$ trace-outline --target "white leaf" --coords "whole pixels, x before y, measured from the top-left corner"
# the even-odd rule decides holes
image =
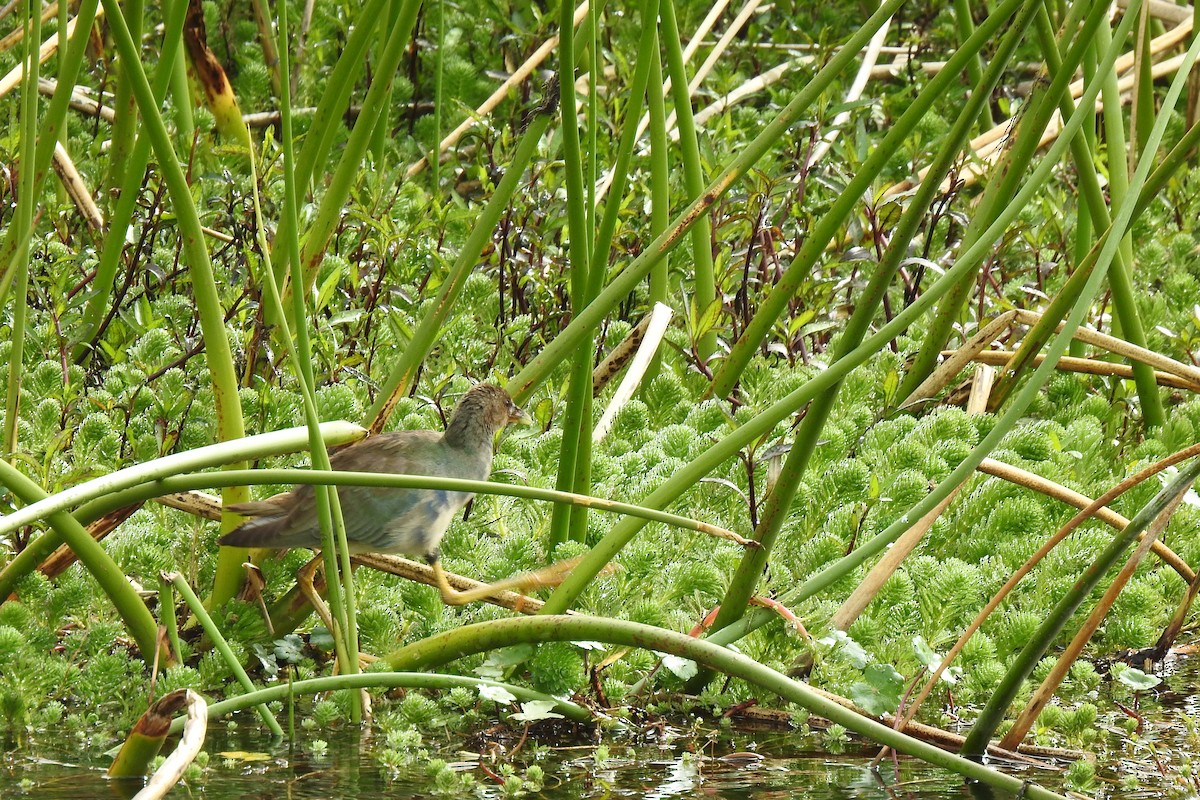
[[[698,673],[698,667],[696,662],[673,655],[664,655],[662,659],[664,667],[679,678],[685,680],[692,678]]]
[[[522,711],[508,715],[511,719],[523,722],[534,722],[547,719],[563,719],[563,715],[550,711],[557,705],[552,701],[533,700],[521,704]]]
[[[499,704],[507,704],[515,702],[518,698],[502,686],[496,686],[480,684],[477,687],[480,698],[493,701]]]

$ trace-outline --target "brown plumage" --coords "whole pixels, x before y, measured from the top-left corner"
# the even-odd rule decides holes
[[[334,470],[424,475],[485,481],[490,474],[495,434],[512,422],[529,422],[528,415],[516,406],[504,388],[482,383],[466,393],[455,408],[445,433],[423,430],[390,432],[374,436],[341,450],[330,458]],[[437,561],[440,540],[456,513],[473,497],[470,493],[431,489],[413,489],[346,486],[337,490],[351,551],[396,553],[426,557],[431,563]],[[277,548],[320,547],[321,539],[313,486],[303,485],[271,499],[234,505],[229,510],[252,518],[220,539],[221,545]]]

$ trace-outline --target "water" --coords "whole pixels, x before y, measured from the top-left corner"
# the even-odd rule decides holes
[[[545,778],[543,789],[528,796],[554,798],[642,798],[660,800],[671,798],[805,798],[809,800],[887,800],[898,797],[926,800],[1011,797],[964,785],[960,777],[902,758],[898,774],[889,761],[879,773],[869,769],[870,755],[861,751],[845,756],[799,751],[789,746],[786,736],[774,734],[769,738],[738,735],[727,745],[699,756],[689,751],[687,742],[662,747],[609,745],[609,756],[598,764],[594,745],[555,743],[540,752]],[[229,733],[217,727],[206,740],[206,750],[212,755],[201,780],[190,786],[177,786],[167,797],[247,798],[251,800],[325,798],[437,798],[422,764],[394,775],[383,769],[370,751],[374,745],[353,729],[323,732],[329,747],[321,756],[299,750],[289,756],[286,745],[272,749],[269,738],[254,734]],[[6,753],[0,763],[0,797],[44,800],[121,795],[104,774],[108,758],[81,757],[79,752],[38,746],[37,757],[25,750]],[[503,798],[505,792],[480,766],[480,754],[458,750],[436,753],[456,770],[472,773],[482,786],[482,797]],[[269,754],[267,761],[223,760],[217,752]],[[508,760],[522,770],[531,762],[519,751]],[[494,761],[485,756],[482,763],[495,774],[505,759]],[[757,748],[757,752],[731,749],[731,745]]]
[[[595,743],[561,731],[550,731],[536,741],[506,727],[468,737],[426,733],[423,745],[457,772],[475,778],[478,790],[458,796],[506,797],[497,779],[507,763],[521,776],[531,763],[540,766],[545,776],[542,789],[524,796],[570,800],[588,798],[803,798],[807,800],[955,800],[970,798],[1005,800],[1012,796],[964,783],[961,778],[911,759],[887,760],[877,772],[868,768],[877,748],[854,743],[846,754],[812,751],[811,741],[788,733],[712,732],[712,725],[684,736],[666,726],[645,728],[639,738],[609,738],[600,752]],[[210,760],[197,781],[175,787],[167,797],[241,798],[302,800],[306,798],[427,798],[456,795],[437,795],[425,761],[392,771],[382,766],[377,754],[385,745],[383,739],[344,725],[315,733],[299,731],[294,751],[260,733],[254,717],[243,714],[234,729],[221,722],[211,726],[204,746]],[[1169,665],[1161,692],[1140,701],[1146,723],[1141,737],[1131,737],[1120,728],[1120,711],[1102,716],[1100,726],[1108,730],[1110,750],[1098,769],[1098,785],[1088,794],[1104,800],[1200,796],[1200,786],[1185,776],[1193,760],[1200,764],[1200,726],[1192,721],[1200,712],[1194,689],[1200,681],[1200,659],[1188,658]],[[124,795],[104,774],[110,759],[102,751],[118,742],[84,746],[39,736],[19,744],[9,739],[0,755],[0,797],[45,800]],[[996,767],[1064,793],[1062,768],[1036,769],[1007,764]],[[312,743],[317,737],[329,743],[325,751],[313,751]],[[1120,784],[1133,776],[1137,787]],[[1101,708],[1113,707],[1102,697]]]

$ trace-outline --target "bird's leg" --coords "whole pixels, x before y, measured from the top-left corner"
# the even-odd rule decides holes
[[[335,628],[331,612],[328,606],[321,597],[314,584],[315,571],[323,564],[322,554],[318,553],[297,572],[297,585],[300,591],[310,603],[332,637],[337,637],[339,629]],[[360,691],[364,719],[369,721],[373,716],[371,698],[367,689],[363,687]],[[375,658],[364,653],[359,653],[359,670],[364,670]],[[333,672],[337,673],[338,662],[335,661]]]
[[[322,564],[322,556],[318,553],[297,572],[297,585],[301,593],[310,603],[323,624],[333,637],[337,635],[331,612],[328,606],[315,588],[314,579],[316,571]],[[360,652],[359,657],[360,670],[364,670],[378,658],[374,656]]]
[[[297,572],[297,586],[301,593],[309,602],[331,636],[337,636],[337,629],[334,624],[331,612],[328,606],[315,588],[314,581],[316,571],[322,564],[321,554],[317,554]]]
[[[578,563],[580,558],[564,560],[538,570],[522,573],[498,582],[466,590],[457,590],[450,586],[440,562],[440,553],[431,553],[427,558],[434,572],[435,580],[443,601],[448,605],[462,605],[492,597],[504,591],[517,591],[523,593],[531,589],[558,586]]]

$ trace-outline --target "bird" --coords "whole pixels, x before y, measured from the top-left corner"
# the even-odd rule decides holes
[[[452,520],[473,496],[471,492],[437,489],[342,486],[337,490],[351,553],[377,552],[425,557],[432,568],[442,600],[448,605],[460,605],[493,596],[505,589],[552,585],[561,582],[560,574],[568,565],[554,566],[467,591],[452,589],[441,566],[440,543]],[[532,420],[501,387],[483,382],[468,390],[456,406],[443,433],[427,430],[401,430],[375,435],[336,452],[329,460],[333,470],[422,475],[483,481],[490,476],[496,434],[510,424],[530,424]],[[224,546],[288,549],[321,547],[321,534],[313,485],[300,485],[285,493],[265,500],[229,505],[229,510],[250,519],[217,540]]]

